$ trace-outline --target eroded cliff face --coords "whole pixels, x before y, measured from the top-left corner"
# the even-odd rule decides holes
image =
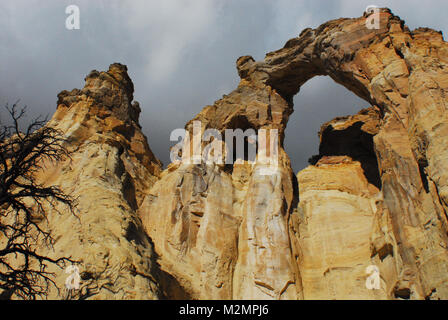
[[[278,163],[273,169],[259,160],[253,164],[243,159],[233,164],[175,162],[162,172],[160,163],[151,152],[138,123],[139,106],[131,103],[133,88],[124,66],[114,63],[107,72],[93,72],[87,77],[85,89],[60,93],[57,112],[49,124],[62,130],[71,140],[72,159],[48,168],[41,178],[47,183],[60,185],[65,191],[79,197],[79,219],[69,214],[53,214],[48,218],[57,239],[54,255],[70,255],[81,260],[85,269],[83,289],[76,294],[86,297],[140,299],[165,297],[195,299],[448,299],[448,241],[447,234],[448,178],[446,170],[448,126],[445,95],[448,88],[448,46],[440,33],[424,28],[410,31],[401,19],[386,9],[380,9],[380,29],[366,28],[366,16],[354,19],[339,19],[328,22],[315,29],[307,29],[279,50],[267,54],[264,60],[256,62],[250,55],[238,58],[237,67],[241,81],[235,90],[204,109],[186,125],[187,132],[193,132],[195,120],[200,122],[200,133],[212,128],[225,135],[225,129],[278,131]],[[283,146],[284,132],[293,108],[292,99],[306,81],[317,75],[327,75],[373,105],[356,115],[338,118],[324,124],[320,132],[320,151],[311,165],[296,176]],[[366,288],[366,267],[374,265],[380,270],[380,289]],[[258,145],[258,157],[265,147]]]
[[[447,298],[446,203],[444,192],[447,182],[443,172],[446,155],[446,119],[445,105],[447,45],[439,33],[429,29],[409,30],[402,20],[386,9],[380,9],[380,29],[367,29],[366,24],[367,15],[356,19],[340,19],[328,22],[317,28],[304,30],[299,37],[289,40],[283,49],[267,54],[265,60],[257,62],[249,55],[238,59],[237,66],[241,81],[237,89],[211,106],[207,106],[194,120],[201,121],[202,130],[213,128],[222,132],[226,129],[277,129],[279,133],[279,166],[273,175],[260,175],[261,163],[251,166],[234,164],[231,169],[217,165],[172,165],[151,191],[139,211],[148,234],[153,240],[163,269],[177,278],[193,298],[264,298],[268,299],[335,298]],[[283,134],[289,116],[292,112],[292,98],[305,82],[316,75],[327,75],[378,108],[348,119],[337,119],[322,129],[321,158],[317,164],[301,172],[297,183],[283,148]],[[366,267],[370,265],[378,266],[381,276],[381,290],[366,290]],[[192,121],[185,127],[192,132]]]
[[[42,251],[52,257],[67,256],[77,261],[81,277],[80,289],[68,291],[65,287],[65,281],[69,275],[57,268],[48,269],[56,274],[55,281],[61,291],[51,290],[49,298],[56,299],[68,298],[111,299],[156,299],[161,296],[158,281],[153,278],[157,273],[157,266],[154,262],[155,256],[150,242],[136,213],[136,209],[161,172],[161,164],[152,153],[138,123],[138,117],[140,110],[138,103],[133,102],[133,85],[127,74],[126,66],[118,64],[112,64],[107,72],[92,71],[86,78],[86,84],[82,90],[76,89],[70,92],[64,91],[59,94],[57,111],[48,125],[60,130],[68,140],[67,146],[72,158],[55,164],[48,163],[40,178],[47,185],[59,185],[64,192],[77,199],[78,205],[73,215],[62,206],[59,213],[49,210],[49,227],[55,240],[54,249],[42,248]]]
[[[320,134],[320,154],[315,159],[316,163],[298,173],[300,201],[296,212],[292,215],[291,224],[297,242],[295,248],[300,254],[298,261],[303,287],[305,299],[387,299],[388,295],[385,286],[373,291],[366,287],[366,268],[375,264],[371,257],[371,238],[374,228],[374,219],[381,209],[378,203],[383,199],[380,191],[378,167],[373,147],[373,138],[378,132],[380,115],[377,108],[364,109],[357,115],[335,119],[323,125]]]

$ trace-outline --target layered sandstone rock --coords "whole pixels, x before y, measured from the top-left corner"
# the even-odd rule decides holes
[[[266,164],[259,162],[253,165],[246,163],[231,165],[209,164],[172,164],[150,191],[139,211],[148,234],[153,240],[162,270],[176,278],[191,298],[202,299],[294,299],[302,297],[299,273],[291,250],[288,226],[289,215],[296,203],[298,189],[294,185],[295,178],[287,155],[280,146],[277,165],[271,174],[265,175]],[[284,99],[267,85],[242,81],[235,91],[205,109],[185,127],[192,133],[193,121],[201,121],[202,130],[212,128],[224,133],[224,129],[278,130],[281,140],[288,116],[292,110]]]
[[[297,241],[297,249],[300,253],[298,261],[305,299],[387,299],[387,293],[384,283],[378,290],[371,290],[366,287],[366,269],[375,263],[371,260],[371,238],[374,228],[374,219],[380,209],[376,204],[383,199],[378,184],[378,167],[373,147],[373,136],[378,133],[379,115],[376,109],[370,108],[355,116],[335,119],[324,125],[320,133],[320,152],[318,162],[299,172],[300,200],[296,213],[292,216],[291,223]]]
[[[60,186],[63,191],[77,199],[78,204],[74,214],[68,213],[65,207],[60,207],[60,214],[51,209],[48,217],[49,227],[55,240],[54,249],[42,248],[42,252],[54,257],[67,256],[77,261],[81,277],[80,289],[69,291],[65,288],[65,280],[70,275],[57,268],[48,270],[56,273],[55,282],[61,291],[52,290],[48,298],[131,299],[157,299],[162,295],[155,277],[158,271],[150,240],[145,233],[135,211],[142,199],[152,185],[156,181],[161,170],[161,164],[153,155],[141,130],[138,121],[140,110],[137,102],[132,103],[133,97],[133,84],[128,76],[126,67],[119,64],[112,64],[107,72],[92,71],[86,78],[86,85],[82,90],[64,91],[59,94],[57,111],[48,125],[60,130],[68,140],[67,145],[71,158],[56,164],[48,164],[40,177],[45,184]]]
[[[237,66],[241,81],[237,89],[200,113],[192,120],[201,122],[201,130],[213,128],[223,133],[225,129],[276,129],[279,133],[279,166],[273,175],[260,175],[257,166],[217,166],[173,165],[152,190],[139,211],[149,235],[153,239],[163,269],[181,280],[181,285],[189,289],[192,298],[356,298],[448,298],[446,270],[448,266],[445,187],[448,181],[444,175],[447,139],[443,131],[447,123],[444,101],[447,44],[443,40],[441,34],[429,29],[409,30],[402,20],[387,9],[380,9],[380,29],[367,29],[366,22],[370,15],[354,19],[339,19],[325,23],[316,29],[306,29],[296,38],[289,40],[282,49],[267,54],[265,60],[256,62],[250,55],[238,59]],[[306,81],[317,75],[327,75],[378,108],[375,127],[367,130],[363,119],[334,120],[331,133],[323,129],[323,157],[317,165],[299,174],[299,188],[292,173],[289,160],[282,147],[285,126],[292,111],[292,98]],[[365,267],[371,264],[379,267],[382,285],[380,291],[367,291],[364,285]],[[332,150],[335,154],[325,155],[327,138],[342,141],[340,150]],[[221,188],[218,199],[212,193],[214,182]],[[215,236],[212,242],[207,241],[210,229]],[[186,127],[191,133],[193,123],[189,122]],[[218,274],[222,269],[228,270],[228,275]],[[322,256],[319,250],[324,247],[328,248]],[[371,117],[371,112],[357,117]],[[215,228],[221,223],[225,228]]]
[[[79,200],[77,215],[51,212],[48,218],[56,243],[51,255],[64,255],[80,261],[82,276],[81,290],[60,295],[52,291],[50,297],[149,299],[159,298],[218,299],[448,299],[448,223],[446,219],[448,178],[445,169],[448,157],[446,105],[448,47],[441,34],[429,29],[409,30],[403,21],[386,9],[380,9],[380,29],[370,29],[365,25],[369,15],[354,19],[339,19],[327,22],[315,29],[306,29],[281,49],[267,54],[262,62],[245,55],[236,61],[241,81],[235,90],[204,109],[186,125],[187,132],[193,133],[198,122],[200,135],[210,128],[225,137],[227,128],[278,133],[278,141],[268,140],[279,149],[275,165],[260,161],[267,147],[258,140],[257,162],[229,154],[237,163],[175,162],[162,172],[160,162],[154,157],[138,124],[139,106],[133,101],[133,86],[124,66],[113,63],[108,72],[90,72],[83,89],[60,93],[56,113],[48,125],[58,128],[66,135],[72,158],[56,164],[50,164],[40,178],[47,184],[56,184]],[[293,97],[306,81],[317,75],[327,75],[374,106],[352,116],[334,119],[322,127],[320,150],[310,166],[295,176],[283,146],[285,129],[293,108]],[[379,268],[380,289],[366,288],[367,266]],[[192,139],[175,152],[185,160],[196,160],[186,151],[193,146],[205,147],[206,143]],[[57,282],[62,287],[67,275],[54,269]]]

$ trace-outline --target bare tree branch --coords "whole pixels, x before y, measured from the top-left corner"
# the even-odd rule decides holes
[[[66,141],[62,133],[56,129],[46,126],[47,119],[37,118],[22,132],[20,131],[21,121],[26,112],[26,108],[18,109],[17,103],[11,107],[5,106],[11,118],[11,124],[0,124],[0,239],[5,239],[0,242],[0,299],[10,299],[13,295],[25,299],[33,299],[46,296],[50,285],[57,287],[53,280],[54,274],[47,271],[47,267],[50,263],[63,269],[68,262],[74,263],[68,256],[55,259],[37,253],[39,242],[52,249],[54,241],[49,231],[43,226],[42,221],[47,219],[47,210],[51,209],[59,213],[58,204],[64,205],[73,215],[77,200],[65,194],[58,186],[46,186],[36,181],[36,174],[42,170],[45,162],[56,162],[70,157],[65,145]]]

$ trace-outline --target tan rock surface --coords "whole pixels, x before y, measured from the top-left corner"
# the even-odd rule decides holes
[[[54,165],[49,164],[40,178],[47,184],[60,186],[64,192],[76,198],[78,203],[75,216],[61,208],[61,214],[51,211],[48,218],[51,231],[56,241],[53,250],[48,250],[48,254],[55,257],[68,256],[77,261],[81,277],[80,289],[69,292],[65,287],[65,280],[70,275],[57,268],[49,269],[56,274],[55,281],[61,291],[51,290],[49,299],[73,298],[104,299],[156,299],[162,296],[157,281],[157,267],[153,261],[155,257],[150,240],[144,232],[140,221],[135,211],[143,196],[157,179],[161,169],[161,164],[153,155],[138,124],[139,107],[137,103],[132,103],[133,85],[127,74],[125,65],[113,64],[107,72],[92,71],[87,77],[84,89],[59,94],[58,109],[48,125],[61,130],[69,141],[67,146],[71,154],[71,158]]]
[[[371,260],[371,238],[374,228],[374,218],[378,213],[377,202],[382,200],[382,195],[375,183],[376,179],[372,178],[368,181],[368,174],[373,175],[378,169],[373,148],[373,137],[378,131],[379,118],[376,109],[367,109],[355,116],[335,119],[324,125],[320,132],[321,143],[319,159],[316,163],[299,172],[298,176],[300,195],[299,205],[291,220],[294,233],[298,240],[297,249],[300,253],[298,261],[302,279],[304,299],[387,299],[386,287],[383,282],[379,290],[371,290],[366,287],[366,269],[375,263]]]
[[[47,169],[41,179],[47,183],[60,185],[65,191],[79,197],[79,219],[67,213],[50,215],[49,220],[56,239],[54,255],[71,255],[82,262],[83,288],[77,296],[96,298],[152,299],[160,297],[202,299],[356,299],[448,299],[447,176],[446,170],[448,155],[446,105],[448,46],[439,33],[429,29],[409,30],[403,21],[386,9],[381,9],[380,29],[367,29],[367,17],[332,20],[315,29],[306,29],[296,38],[289,40],[282,49],[267,54],[262,62],[245,55],[237,60],[237,68],[241,81],[235,90],[204,109],[186,125],[187,132],[194,132],[194,121],[201,121],[200,131],[215,129],[222,134],[228,129],[278,130],[278,166],[268,175],[264,163],[212,164],[173,163],[162,173],[160,162],[154,157],[138,124],[139,106],[133,102],[133,87],[124,66],[114,63],[107,72],[93,72],[87,77],[85,89],[60,93],[57,111],[49,125],[61,129],[68,137],[72,158]],[[337,118],[322,126],[320,150],[312,165],[295,177],[283,145],[286,124],[293,109],[293,97],[306,81],[317,75],[327,75],[374,106],[353,116]],[[365,286],[366,268],[375,264],[380,270],[381,290],[368,290]],[[59,273],[56,282],[63,285],[66,275]],[[258,157],[264,148],[258,145]],[[62,297],[52,292],[51,297]]]
[[[297,233],[301,255],[299,262],[305,299],[375,299],[386,298],[385,289],[377,290],[370,290],[365,286],[367,266],[374,264],[370,261],[371,252],[370,247],[370,237],[372,233],[374,216],[377,210],[375,203],[380,194],[370,194],[369,186],[359,162],[348,161],[344,163],[335,163],[310,167],[301,171],[298,176],[300,188],[300,202],[297,213]],[[315,185],[317,179],[321,184]]]
[[[236,219],[228,239],[238,238],[238,251],[226,254],[233,273],[233,285],[227,284],[210,292],[200,291],[205,282],[201,276],[215,277],[213,269],[201,264],[194,254],[186,254],[178,249],[164,252],[163,246],[180,237],[181,230],[194,230],[191,205],[163,208],[163,202],[178,204],[173,195],[194,190],[192,184],[166,188],[156,187],[151,197],[139,210],[149,234],[153,239],[163,268],[168,272],[172,261],[180,261],[171,274],[186,280],[184,287],[194,288],[193,297],[258,298],[299,298],[306,297],[333,298],[363,297],[378,298],[448,298],[446,216],[445,186],[448,182],[444,175],[446,136],[443,132],[446,125],[444,99],[447,45],[437,32],[427,29],[409,30],[403,21],[386,9],[380,9],[380,29],[367,29],[365,16],[354,19],[339,19],[328,22],[315,29],[306,29],[296,38],[289,40],[283,49],[267,54],[265,60],[256,62],[250,55],[237,60],[238,72],[242,80],[236,90],[206,108],[193,119],[202,122],[202,130],[214,128],[222,132],[227,128],[275,128],[280,132],[280,175],[275,177],[257,176],[256,170],[213,168],[214,175],[224,179],[220,201],[224,201],[223,213]],[[282,149],[284,130],[289,116],[292,112],[292,98],[305,82],[316,75],[327,75],[379,109],[376,124],[363,130],[356,122],[361,119],[336,120],[332,128],[334,142],[350,141],[327,156],[325,143],[321,145],[323,158],[318,167],[306,170],[299,175],[299,189],[292,174],[288,158]],[[368,292],[362,287],[364,266],[371,263],[379,266],[382,276],[382,289],[377,293]],[[295,230],[287,230],[291,215],[299,200],[298,192],[300,188],[303,199],[298,210],[310,223]],[[169,179],[185,180],[185,167],[170,168]],[[312,252],[327,244],[331,246],[323,262]],[[203,208],[215,207],[206,196],[192,203]],[[171,217],[186,211],[183,228],[179,228]],[[351,224],[339,219],[345,215],[353,218],[354,229],[341,232]],[[316,242],[303,240],[301,232],[315,236]],[[320,214],[332,208],[336,210],[326,218]],[[365,145],[376,156],[364,155]],[[349,156],[351,160],[342,161],[333,157]],[[157,183],[166,186],[167,174]],[[228,246],[215,249],[220,252],[228,252]],[[200,223],[199,233],[205,233],[204,223]],[[204,248],[206,243],[196,242],[197,248]],[[235,173],[244,178],[244,183],[235,178]],[[209,220],[209,213],[205,213],[200,219]],[[191,132],[193,123],[189,122],[186,127]],[[353,280],[359,285],[352,290]],[[338,128],[338,121],[347,128]],[[229,180],[238,181],[232,187]],[[368,113],[357,117],[371,117]],[[353,133],[358,141],[351,141]],[[201,181],[200,173],[194,181]],[[337,283],[338,276],[345,280]],[[361,130],[364,136],[355,135]]]

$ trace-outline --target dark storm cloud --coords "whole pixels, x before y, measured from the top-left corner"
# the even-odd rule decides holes
[[[444,1],[426,1],[423,6],[420,1],[370,1],[226,0],[169,0],[165,1],[115,0],[92,1],[38,0],[1,0],[0,8],[0,104],[19,100],[30,107],[32,115],[53,113],[56,106],[56,94],[63,90],[82,87],[84,77],[92,69],[105,70],[111,62],[125,63],[135,84],[135,99],[140,102],[143,110],[140,121],[152,149],[166,165],[169,161],[169,134],[173,129],[181,127],[204,107],[234,89],[239,82],[234,63],[239,56],[249,54],[261,60],[265,53],[280,48],[289,38],[297,36],[304,27],[316,27],[329,19],[360,16],[367,5],[387,6],[404,19],[411,28],[426,26],[445,31],[448,27],[444,17],[448,4]],[[295,99],[296,111],[291,117],[287,131],[286,146],[296,170],[304,167],[308,158],[317,151],[317,132],[320,125],[336,116],[355,113],[367,104],[345,89],[325,78],[315,78],[305,85]],[[65,30],[65,7],[72,4],[78,5],[81,11],[81,29],[72,31]]]

